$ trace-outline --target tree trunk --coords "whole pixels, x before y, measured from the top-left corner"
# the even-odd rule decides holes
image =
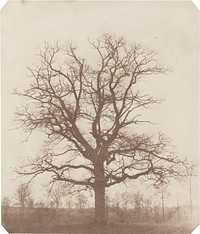
[[[95,165],[95,185],[94,189],[95,195],[95,221],[97,224],[101,224],[101,225],[106,223],[106,212],[105,195],[105,189],[104,174],[104,170],[103,163]]]

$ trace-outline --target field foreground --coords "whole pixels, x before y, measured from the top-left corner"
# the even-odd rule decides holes
[[[163,221],[162,213],[157,213],[153,210],[146,212],[137,213],[133,210],[126,210],[119,208],[118,209],[110,208],[108,214],[107,219],[108,223],[105,227],[99,226],[92,222],[94,215],[94,209],[85,209],[81,210],[75,209],[68,210],[68,209],[35,208],[24,210],[24,215],[20,214],[20,209],[16,207],[10,207],[7,211],[3,208],[2,219],[2,223],[5,229],[10,233],[54,233],[95,234],[191,234],[194,229],[198,226],[197,212],[193,212],[193,216],[188,215],[182,208],[178,213],[173,210],[165,210],[165,221]]]
[[[83,233],[92,234],[158,234],[191,234],[195,227],[191,227],[178,224],[171,225],[163,224],[146,224],[142,223],[134,224],[129,225],[125,224],[116,223],[112,223],[106,226],[106,228],[99,227],[93,224],[85,224],[59,225],[53,224],[53,225],[49,223],[45,225],[35,224],[37,223],[28,224],[24,223],[23,225],[17,225],[9,226],[9,228],[5,227],[8,232],[11,233],[75,233],[79,234]]]

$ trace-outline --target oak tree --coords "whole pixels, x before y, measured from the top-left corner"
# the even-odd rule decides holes
[[[23,106],[17,110],[17,119],[23,127],[31,133],[37,129],[41,130],[48,138],[45,149],[42,155],[22,166],[18,173],[34,177],[43,173],[52,173],[52,181],[64,181],[73,185],[93,189],[95,196],[95,222],[100,223],[105,223],[106,212],[105,207],[105,189],[119,183],[140,178],[146,178],[160,184],[165,179],[185,174],[181,167],[186,164],[176,156],[168,145],[168,140],[161,134],[149,136],[143,132],[138,132],[137,125],[150,122],[141,118],[142,110],[161,102],[148,94],[142,93],[140,88],[144,79],[159,74],[165,74],[166,69],[157,62],[155,52],[145,48],[140,44],[129,45],[123,37],[118,37],[108,34],[104,34],[93,42],[89,41],[94,59],[88,64],[86,59],[82,58],[75,47],[71,44],[62,46],[58,45],[52,46],[46,43],[39,53],[40,64],[33,68],[29,68],[31,80],[29,88],[14,92],[24,98]]]

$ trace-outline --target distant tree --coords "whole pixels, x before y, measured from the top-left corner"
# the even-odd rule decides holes
[[[6,224],[8,217],[8,212],[10,205],[11,202],[8,196],[4,196],[6,197],[3,197],[2,202],[2,222],[4,223],[5,222]]]
[[[158,204],[154,204],[153,209],[154,214],[154,218],[157,224],[158,223],[161,221],[160,216],[160,206]]]
[[[167,186],[166,185],[162,185],[157,188],[157,192],[156,192],[158,196],[160,196],[162,207],[162,220],[164,223],[165,219],[165,204],[166,198],[170,196],[170,194],[167,190]]]
[[[143,200],[144,200],[143,196],[140,192],[136,192],[138,193],[135,193],[132,195],[134,206],[136,216],[138,216],[138,218],[141,214],[143,206]]]
[[[80,193],[78,193],[76,197],[76,202],[77,200],[76,204],[78,209],[82,212],[85,208],[88,200],[86,196],[84,194]]]
[[[49,218],[45,216],[48,214],[48,208],[47,204],[43,201],[42,200],[35,203],[35,208],[37,208],[36,211],[36,217],[39,223],[44,223],[44,225],[47,221],[47,218]]]
[[[181,216],[180,207],[178,193],[176,199],[177,197],[176,201],[177,199],[176,208],[176,212],[178,220],[181,220]]]
[[[68,197],[66,204],[68,208],[68,215],[71,216],[71,212],[73,205],[73,203],[71,199],[69,198]]]
[[[27,184],[26,183],[22,183],[17,187],[15,195],[16,202],[16,205],[20,205],[19,206],[24,208],[27,204],[27,203],[30,198],[30,191]]]
[[[196,174],[194,170],[196,170],[194,168],[190,168],[189,171],[189,197],[190,203],[189,201],[190,211],[190,217],[192,220],[193,216],[193,212],[192,197],[192,176],[193,178]]]
[[[127,192],[123,192],[121,195],[122,204],[123,208],[126,208],[124,209],[128,210],[128,206],[130,202],[131,198],[130,194],[126,191]]]
[[[115,210],[119,210],[120,206],[121,199],[120,198],[120,194],[119,193],[115,193],[115,195],[111,200],[110,202],[112,206]]]
[[[50,204],[50,208],[54,208],[55,202],[54,201],[50,201],[49,206]]]
[[[146,198],[143,200],[145,212],[145,216],[146,218],[150,218],[152,215],[152,202],[150,198]]]
[[[33,208],[34,206],[34,199],[31,197],[30,196],[27,200],[27,207],[29,208]]]
[[[10,206],[10,202],[11,204],[10,198],[8,196],[4,196],[2,200],[2,207],[9,208]]]
[[[46,208],[47,206],[45,202],[41,201],[40,201],[36,203],[35,202],[35,207],[40,208]]]
[[[80,57],[75,47],[70,44],[62,47],[57,44],[53,47],[46,43],[39,55],[41,60],[39,65],[34,68],[29,68],[32,81],[28,89],[14,92],[25,99],[25,103],[16,111],[17,119],[22,126],[31,133],[36,129],[42,130],[48,138],[46,150],[39,157],[23,166],[17,173],[34,177],[42,173],[52,173],[52,181],[65,181],[80,186],[93,189],[95,194],[95,221],[102,224],[106,223],[105,196],[105,189],[114,185],[143,177],[153,181],[158,184],[169,178],[187,175],[185,169],[187,165],[184,160],[180,160],[173,152],[166,137],[162,134],[151,136],[142,131],[136,131],[138,124],[151,122],[141,118],[142,110],[161,102],[148,94],[141,92],[141,81],[158,74],[164,74],[167,70],[157,62],[156,53],[152,50],[144,48],[139,44],[128,45],[123,37],[118,37],[108,34],[104,34],[99,38],[90,44],[97,57],[90,64],[86,64],[86,59]],[[63,149],[55,147],[59,144]]]
[[[56,208],[60,208],[59,207],[61,203],[61,198],[65,195],[66,195],[63,190],[63,188],[60,184],[56,184],[58,185],[54,186],[50,193],[50,195],[54,202],[56,206]]]
[[[109,209],[111,205],[111,199],[109,195],[110,194],[106,194],[105,198],[106,210],[106,218],[108,222],[109,216]]]
[[[29,187],[28,189],[28,184],[24,183],[22,183],[20,184],[19,185],[16,190],[15,196],[16,202],[16,206],[17,204],[20,208],[20,220],[23,221],[25,209],[25,206],[26,208],[31,195],[30,192]]]

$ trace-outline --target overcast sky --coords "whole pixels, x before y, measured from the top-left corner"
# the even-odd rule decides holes
[[[26,157],[36,155],[39,151],[42,144],[42,136],[36,134],[32,136],[28,142],[24,142],[25,136],[22,130],[11,130],[16,126],[13,122],[15,108],[19,105],[20,100],[11,94],[15,88],[25,87],[28,83],[26,66],[32,66],[38,61],[36,55],[39,47],[46,41],[52,43],[57,41],[61,43],[72,42],[79,47],[81,55],[89,56],[88,38],[94,39],[103,33],[108,32],[124,36],[129,43],[139,42],[146,46],[158,51],[160,62],[170,68],[171,72],[164,76],[159,76],[144,85],[144,90],[156,96],[165,98],[163,104],[153,109],[147,114],[150,119],[158,124],[155,130],[161,131],[171,138],[178,152],[182,157],[186,156],[197,162],[198,158],[198,64],[198,48],[199,44],[198,37],[199,30],[198,19],[198,11],[191,2],[186,2],[66,2],[37,2],[28,2],[8,2],[2,11],[2,109],[2,195],[12,195],[19,180],[14,180],[13,168],[21,163]]]

